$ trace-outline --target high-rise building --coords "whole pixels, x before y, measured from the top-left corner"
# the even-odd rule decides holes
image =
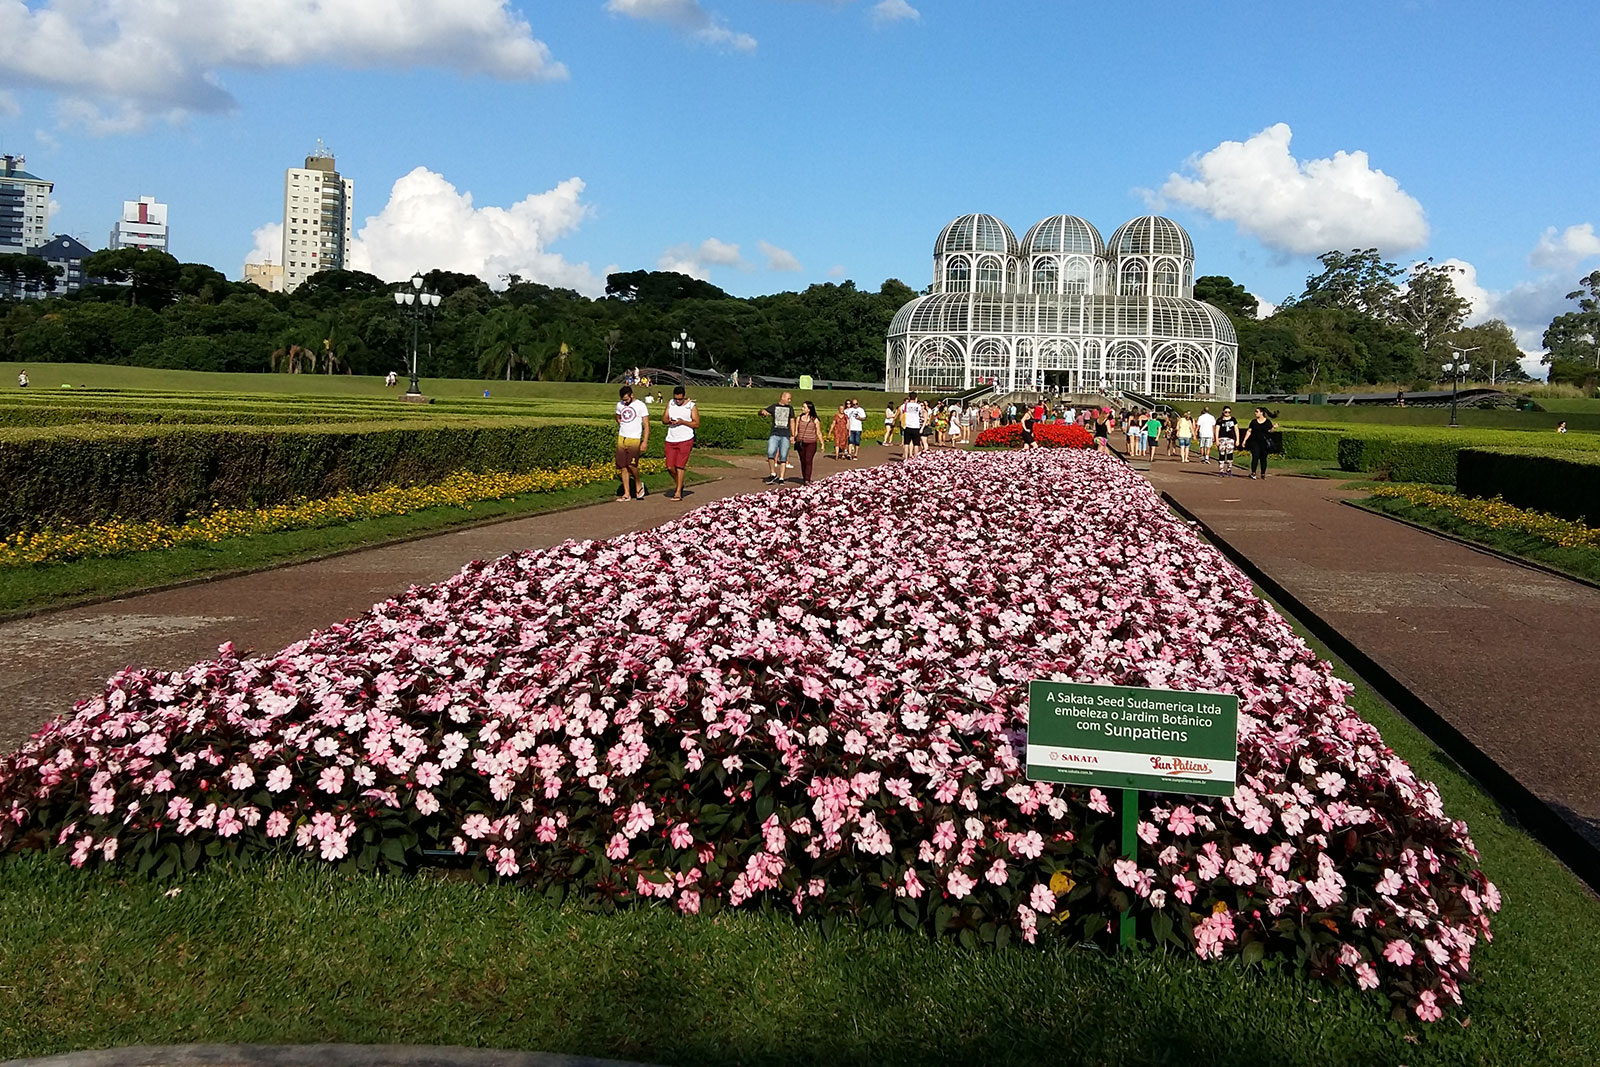
[[[322,270],[345,268],[351,239],[353,216],[353,182],[338,175],[333,155],[319,143],[316,152],[305,158],[305,167],[286,170],[283,227],[283,291],[292,292],[310,276]]]
[[[42,258],[54,268],[58,277],[54,290],[48,294],[38,292],[30,295],[64,295],[81,290],[85,285],[102,284],[104,279],[85,276],[82,264],[93,254],[93,250],[70,235],[57,235],[32,252]]]
[[[128,247],[149,250],[168,251],[168,205],[158,203],[153,196],[142,196],[136,201],[123,201],[121,218],[111,232],[107,248],[115,249]]]
[[[54,184],[24,170],[25,158],[20,156],[0,155],[0,252],[30,252],[46,243],[50,196]]]

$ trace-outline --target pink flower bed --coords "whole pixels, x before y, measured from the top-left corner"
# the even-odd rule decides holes
[[[806,916],[932,930],[970,943],[1106,936],[1119,909],[1131,905],[1143,937],[1210,957],[1288,955],[1316,975],[1382,991],[1424,1020],[1460,999],[1459,984],[1499,902],[1462,823],[1344,702],[1347,690],[1223,557],[1168,514],[1147,483],[1108,457],[1073,450],[999,454],[935,453],[906,465],[842,473],[810,487],[718,501],[651,532],[504,557],[390,601],[267,658],[239,658],[232,649],[183,671],[128,670],[0,763],[0,849],[52,848],[74,865],[116,864],[167,877],[220,857],[283,851],[362,869],[456,862],[483,866],[505,879],[609,908],[646,899],[690,913],[775,902]],[[1024,779],[1026,683],[1033,678],[1235,692],[1241,697],[1241,788],[1233,800],[1146,794],[1136,859],[1124,860],[1107,796]]]

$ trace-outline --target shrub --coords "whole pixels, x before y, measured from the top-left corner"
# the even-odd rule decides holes
[[[1091,432],[1077,424],[1039,423],[1034,426],[1034,438],[1036,443],[1045,448],[1071,448],[1080,449],[1093,447],[1094,441]],[[980,448],[1014,448],[1022,446],[1024,430],[1019,422],[1006,425],[991,427],[979,433],[973,444]]]
[[[1460,446],[1459,442],[1441,438],[1399,437],[1384,435],[1345,436],[1338,437],[1337,456],[1341,470],[1369,473],[1395,481],[1455,484],[1455,454]]]
[[[1456,486],[1463,495],[1480,498],[1498,497],[1519,508],[1541,511],[1594,526],[1600,526],[1600,454],[1579,452],[1559,453],[1463,449],[1458,452]]]
[[[0,498],[0,533],[107,521],[112,518],[178,523],[214,507],[260,506],[386,486],[433,483],[457,471],[504,471],[510,473],[603,463],[614,452],[615,428],[598,421],[536,424],[484,422],[478,423],[433,423],[406,428],[383,423],[281,428],[97,428],[69,431],[0,434],[0,481],[9,491]],[[660,434],[652,434],[652,454],[660,453]]]
[[[1332,430],[1297,428],[1286,428],[1282,431],[1284,447],[1283,456],[1289,459],[1335,461],[1339,458],[1339,448],[1340,432]]]

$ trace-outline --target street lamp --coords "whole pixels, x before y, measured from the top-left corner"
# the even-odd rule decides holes
[[[423,290],[424,280],[420,272],[414,274],[410,280],[411,289],[401,288],[393,293],[395,303],[403,315],[411,319],[413,330],[411,345],[410,384],[404,399],[415,401],[422,398],[419,385],[418,366],[419,330],[422,317],[430,315],[440,305],[442,298],[439,293]]]
[[[680,367],[680,379],[685,378],[686,359],[693,354],[697,343],[684,331],[680,331],[679,337],[670,342],[672,349],[679,359]]]
[[[1459,348],[1453,345],[1449,345],[1452,354],[1450,362],[1441,365],[1442,370],[1451,377],[1452,392],[1449,427],[1458,427],[1457,414],[1457,397],[1459,384],[1463,376],[1471,371],[1471,364],[1465,360],[1466,354],[1478,350],[1479,346],[1468,348]]]

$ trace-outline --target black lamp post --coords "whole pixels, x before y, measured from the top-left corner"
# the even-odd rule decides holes
[[[410,382],[405,399],[416,400],[421,398],[418,370],[419,329],[422,317],[431,315],[443,300],[439,293],[423,290],[424,279],[420,273],[415,273],[410,280],[410,289],[403,287],[393,293],[396,305],[404,315],[410,318],[413,328],[411,347]]]
[[[680,368],[680,380],[686,376],[686,359],[692,354],[696,347],[696,342],[684,331],[680,331],[679,338],[671,341],[671,348],[679,358]]]
[[[1471,364],[1464,359],[1467,353],[1478,350],[1478,346],[1467,348],[1450,347],[1452,354],[1450,362],[1442,365],[1442,370],[1451,376],[1452,392],[1449,427],[1458,427],[1457,414],[1457,399],[1459,384],[1463,375],[1471,371]]]

